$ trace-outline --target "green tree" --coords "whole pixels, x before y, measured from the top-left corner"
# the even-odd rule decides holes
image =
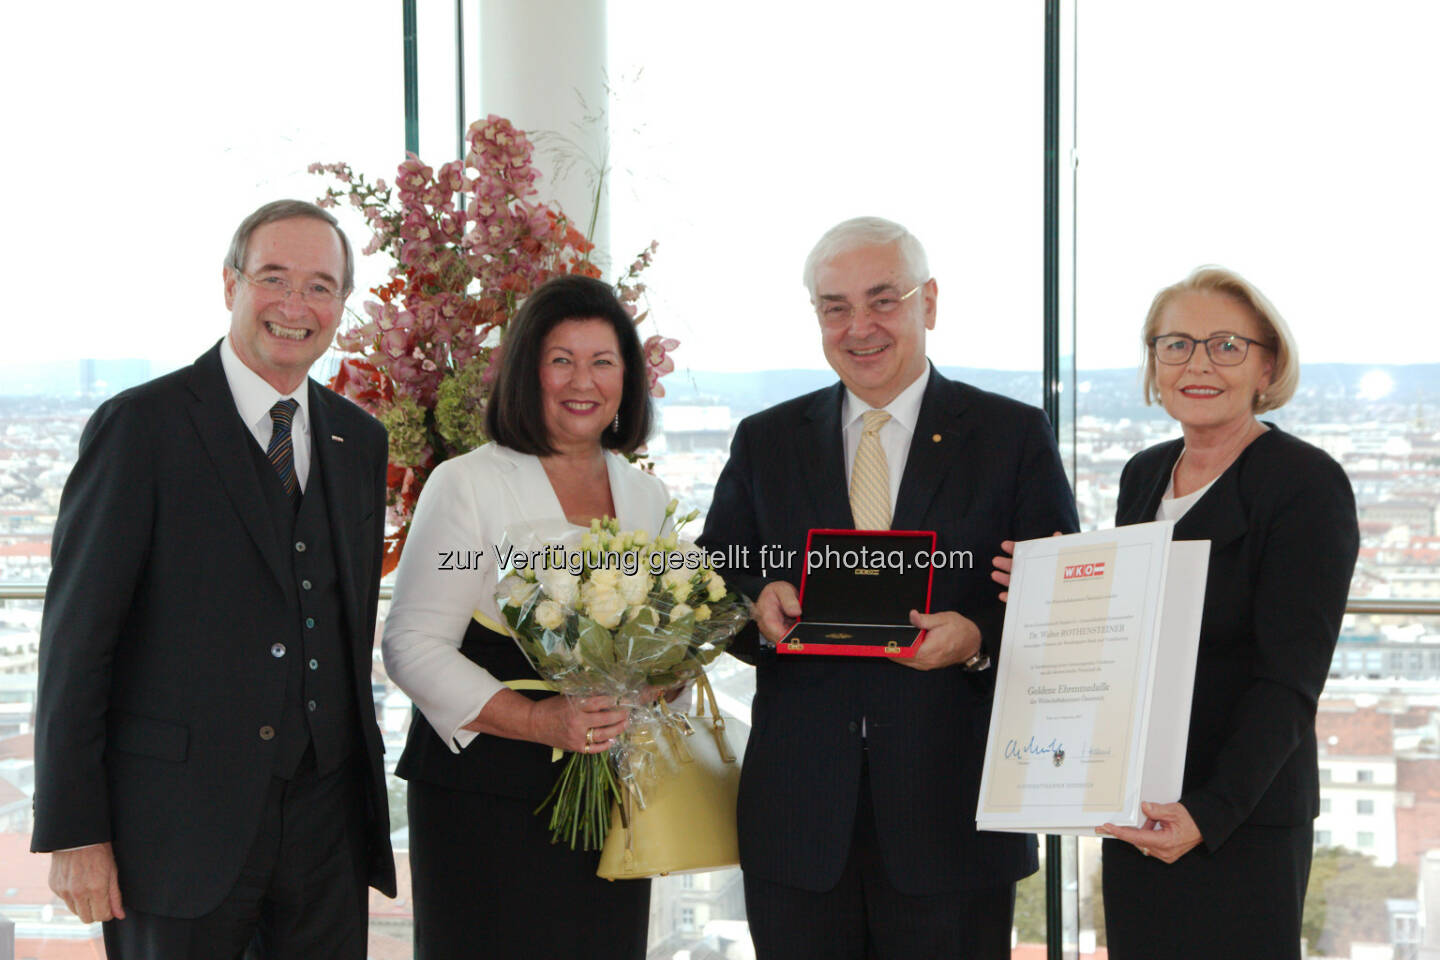
[[[1044,866],[1042,861],[1041,869],[1017,883],[1014,924],[1018,932],[1018,942],[1046,944],[1046,891]]]
[[[1328,956],[1348,956],[1352,941],[1385,943],[1389,941],[1388,917],[1385,906],[1386,898],[1415,898],[1417,886],[1415,869],[1406,866],[1378,867],[1371,857],[1338,847],[1327,847],[1315,851],[1305,903],[1301,934],[1309,941],[1311,953]]]
[[[392,832],[408,825],[408,820],[406,782],[395,777],[390,777],[387,788],[390,825]]]
[[[1091,875],[1088,894],[1081,898],[1079,909],[1081,929],[1094,929],[1096,936],[1096,946],[1107,946],[1104,905],[1102,890],[1102,865],[1097,862]]]

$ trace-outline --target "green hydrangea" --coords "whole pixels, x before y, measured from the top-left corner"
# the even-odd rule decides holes
[[[483,377],[489,362],[482,354],[473,358],[457,372],[446,377],[438,387],[435,417],[437,431],[448,446],[453,457],[479,447],[489,440],[483,432],[484,414],[484,390]]]
[[[423,463],[430,452],[427,436],[424,411],[413,398],[406,396],[396,397],[389,407],[380,413],[379,418],[389,433],[390,462],[398,466],[417,466]]]

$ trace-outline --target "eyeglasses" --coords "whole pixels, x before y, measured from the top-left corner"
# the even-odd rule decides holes
[[[1218,366],[1235,366],[1244,362],[1251,344],[1270,350],[1268,345],[1260,341],[1233,334],[1223,334],[1201,339],[1182,334],[1169,334],[1152,338],[1150,342],[1157,361],[1167,365],[1180,365],[1189,362],[1197,344],[1203,343],[1210,360]]]
[[[868,316],[883,316],[894,313],[907,300],[916,294],[927,281],[923,281],[905,293],[897,296],[892,293],[882,293],[872,298],[864,305]],[[847,324],[853,320],[856,312],[855,306],[844,300],[825,300],[816,306],[817,317],[826,325],[837,325]]]
[[[297,288],[284,278],[278,275],[270,275],[255,277],[237,270],[237,274],[254,287],[281,300],[286,300],[294,293],[298,293],[304,302],[311,307],[320,308],[330,307],[336,302],[342,299],[340,293],[329,284],[316,280],[308,281],[301,288]]]

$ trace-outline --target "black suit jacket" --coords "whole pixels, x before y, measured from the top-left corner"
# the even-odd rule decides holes
[[[252,434],[242,422],[223,373],[218,344],[193,365],[117,395],[97,409],[83,432],[77,461],[64,488],[55,534],[40,649],[33,850],[50,851],[112,840],[125,905],[164,916],[197,917],[214,908],[232,887],[258,828],[278,740],[261,738],[261,727],[279,725],[286,682],[284,664],[269,653],[273,640],[293,633],[295,582],[287,572],[290,544],[279,542],[260,484]],[[384,518],[386,434],[376,421],[348,401],[310,381],[309,411],[313,451],[325,484],[366,762],[371,883],[393,896],[395,883],[379,732],[372,708],[371,668]]]
[[[1352,488],[1341,467],[1323,451],[1273,427],[1253,441],[1175,525],[1176,540],[1209,539],[1211,543],[1182,798],[1210,850],[1220,847],[1239,824],[1299,825],[1318,814],[1319,787],[1314,723],[1316,706],[1331,664],[1358,549],[1358,531]],[[1116,525],[1152,521],[1184,443],[1176,439],[1137,454],[1122,471]]]
[[[742,867],[757,877],[809,890],[826,890],[837,882],[849,853],[862,757],[861,722],[868,728],[869,765],[879,841],[892,883],[906,894],[924,895],[998,886],[1036,870],[1034,837],[976,832],[974,815],[993,688],[993,670],[973,675],[955,667],[922,673],[885,660],[778,655],[755,650],[753,628],[735,650],[758,665],[751,734],[742,775],[739,816]],[[1077,529],[1074,502],[1045,416],[1032,407],[947,379],[931,370],[897,498],[892,528],[936,531],[939,551],[971,550],[971,568],[935,572],[932,611],[959,611],[980,625],[985,650],[998,656],[1003,612],[989,569],[1003,539],[1027,539]],[[799,583],[808,529],[852,527],[840,419],[844,387],[838,384],[747,418],[739,426],[710,508],[701,542],[709,550],[749,547],[750,566],[723,571],[753,598],[769,579]],[[762,544],[797,551],[793,564],[761,573],[757,551]]]

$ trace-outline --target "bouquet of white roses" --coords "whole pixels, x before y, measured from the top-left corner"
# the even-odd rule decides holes
[[[546,542],[527,552],[512,548],[495,597],[517,643],[538,673],[560,692],[574,698],[611,695],[630,713],[628,730],[609,754],[572,754],[540,809],[554,801],[550,824],[553,842],[568,841],[572,848],[601,849],[609,826],[612,801],[620,799],[622,782],[643,796],[643,787],[665,772],[657,768],[654,732],[674,719],[655,703],[657,690],[695,679],[750,619],[748,600],[731,590],[711,567],[707,554],[671,532],[652,539],[646,531],[621,531],[616,519],[596,520],[584,535]],[[676,511],[673,500],[666,512],[667,523]],[[694,513],[677,521],[676,529],[694,517]]]

